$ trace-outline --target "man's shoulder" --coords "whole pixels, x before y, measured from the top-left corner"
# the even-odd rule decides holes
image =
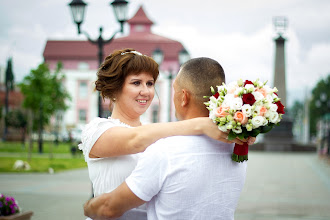
[[[194,151],[194,149],[216,149],[216,151],[227,151],[232,152],[233,148],[233,144],[229,144],[219,141],[210,138],[204,135],[193,135],[191,136],[173,136],[161,139],[156,142],[149,147],[151,151],[152,150],[165,152],[180,151]]]

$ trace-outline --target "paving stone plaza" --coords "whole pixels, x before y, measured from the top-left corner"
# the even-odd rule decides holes
[[[235,215],[235,220],[326,220],[330,219],[330,163],[318,157],[316,153],[260,152],[251,151],[249,155],[247,178]],[[20,206],[26,211],[30,210],[34,212],[33,220],[84,220],[82,205],[91,195],[91,185],[89,181],[87,169],[80,169],[78,170],[52,174],[0,174],[0,186],[1,192],[15,197],[18,201]]]

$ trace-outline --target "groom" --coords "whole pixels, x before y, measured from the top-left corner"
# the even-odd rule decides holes
[[[231,161],[234,144],[228,144],[211,139],[206,136],[175,136],[160,140],[147,148],[131,175],[115,190],[92,199],[87,202],[84,206],[85,215],[94,219],[106,219],[119,217],[128,210],[141,205],[147,202],[147,209],[148,219],[234,219],[234,212],[245,181],[247,162],[239,163]],[[203,95],[211,95],[209,86],[221,85],[225,80],[225,74],[220,64],[214,60],[202,57],[190,60],[183,64],[173,85],[174,89],[174,102],[177,119],[184,120],[199,117],[208,117],[208,112],[203,103]]]

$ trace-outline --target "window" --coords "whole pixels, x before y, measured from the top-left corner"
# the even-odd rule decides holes
[[[89,68],[89,64],[85,62],[79,62],[78,65],[78,69],[81,70],[88,70]]]
[[[136,25],[135,27],[135,31],[138,32],[143,32],[145,29],[146,28],[142,25]]]
[[[79,112],[79,122],[81,122],[85,123],[87,118],[86,115],[87,117],[86,112],[86,110],[84,109],[80,109]]]
[[[87,82],[80,82],[79,85],[79,98],[84,99],[86,99],[88,97],[88,93]]]

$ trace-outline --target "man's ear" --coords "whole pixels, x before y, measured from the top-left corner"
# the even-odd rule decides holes
[[[184,89],[182,89],[182,94],[181,107],[185,107],[189,105],[190,99],[190,95],[188,91]]]

